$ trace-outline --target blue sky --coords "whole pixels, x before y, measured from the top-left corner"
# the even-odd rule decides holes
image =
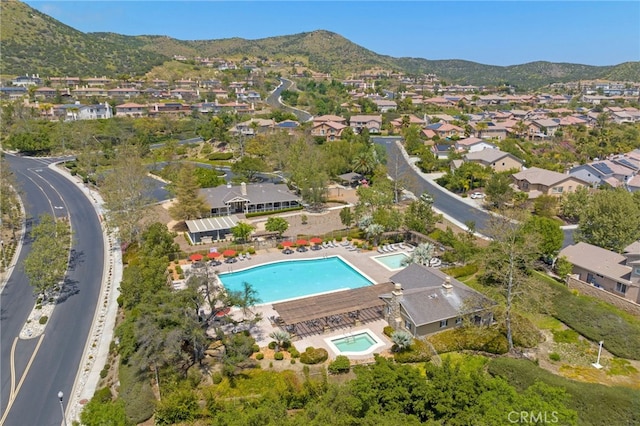
[[[407,56],[431,59],[461,59],[496,65],[512,65],[540,60],[598,65],[608,65],[640,60],[640,2],[636,1],[535,1],[531,2],[511,1],[486,2],[482,1],[411,1],[407,2],[375,1],[288,1],[282,2],[260,1],[55,1],[25,1],[31,6],[82,32],[112,32],[128,35],[164,35],[183,40],[204,40],[236,37],[255,39],[324,29],[335,32],[360,45],[377,53],[398,57]]]

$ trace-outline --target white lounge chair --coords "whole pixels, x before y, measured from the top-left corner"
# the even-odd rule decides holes
[[[384,253],[384,250],[383,252],[382,247],[378,246],[377,251],[380,253]]]
[[[245,256],[245,257],[247,260],[251,260],[251,258],[250,253],[246,253]]]
[[[238,255],[238,259],[241,261],[244,261],[245,259],[244,253],[243,255],[242,253]]]
[[[391,250],[392,251],[396,251],[397,249],[395,244],[390,244],[389,247]]]
[[[402,250],[404,250],[406,248],[404,244],[404,243],[401,242],[397,244],[398,248]]]

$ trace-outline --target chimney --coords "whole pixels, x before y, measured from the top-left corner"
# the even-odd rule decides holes
[[[244,182],[242,182],[240,186],[241,186],[241,195],[242,195],[246,196],[247,194],[246,183]]]
[[[401,316],[400,301],[403,295],[401,283],[394,283],[394,289],[391,294],[392,294],[388,315],[388,321],[391,326],[396,330],[400,329],[403,325],[403,321]]]
[[[450,293],[453,287],[451,283],[451,279],[450,276],[446,276],[445,279],[445,280],[442,285],[442,287],[447,291],[445,292]]]

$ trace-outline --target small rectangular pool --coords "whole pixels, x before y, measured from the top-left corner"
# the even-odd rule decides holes
[[[329,347],[338,355],[363,355],[372,353],[374,350],[384,346],[384,343],[380,342],[369,329],[356,332],[325,339]]]
[[[407,254],[400,252],[402,253],[397,253],[385,255],[377,256],[373,257],[373,259],[384,266],[390,270],[396,270],[404,268],[406,265],[402,263],[410,258]]]

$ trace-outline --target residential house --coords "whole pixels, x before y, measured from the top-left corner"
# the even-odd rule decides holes
[[[266,133],[275,130],[275,121],[271,119],[252,119],[244,122],[239,123],[232,127],[229,131],[232,134],[251,137],[262,133]]]
[[[432,130],[438,137],[443,138],[449,139],[453,137],[464,137],[465,133],[464,129],[458,126],[446,123],[438,122],[440,123],[430,124],[426,126],[426,130]]]
[[[349,123],[350,127],[354,130],[355,133],[360,133],[364,128],[368,129],[369,133],[376,134],[381,132],[382,124],[382,115],[355,115],[350,118]]]
[[[491,324],[494,320],[489,308],[496,304],[478,292],[472,289],[461,282],[448,276],[439,270],[422,266],[417,264],[411,264],[391,277],[394,287],[393,292],[380,295],[381,299],[386,303],[385,315],[389,324],[396,330],[406,330],[415,337],[421,337],[451,328],[460,326],[468,321],[478,324]]]
[[[243,183],[238,186],[231,186],[231,184],[210,188],[199,189],[199,193],[203,196],[210,208],[210,214],[213,216],[227,216],[231,214],[240,213],[246,214],[249,213],[271,211],[302,206],[302,200],[295,194],[289,190],[286,184],[263,183],[257,184],[247,184]]]
[[[106,102],[92,105],[86,105],[80,106],[78,113],[78,120],[84,120],[108,119],[113,117],[113,112],[111,107],[109,103]]]
[[[74,97],[78,98],[89,97],[105,97],[109,96],[107,89],[98,87],[88,87],[77,87],[71,91]]]
[[[169,91],[170,97],[176,99],[184,100],[188,102],[192,101],[197,100],[199,96],[199,91],[188,88],[178,88]]]
[[[107,91],[109,96],[113,98],[130,98],[140,96],[140,90],[135,88],[115,88]]]
[[[323,122],[333,122],[342,124],[346,125],[347,122],[346,119],[340,116],[332,115],[322,115],[324,116],[314,117],[313,120],[313,126]]]
[[[615,188],[616,187],[624,186],[631,178],[637,174],[640,169],[640,164],[634,164],[633,160],[618,157],[617,161],[605,160],[589,163],[572,168],[569,172],[569,174],[588,182],[595,187],[603,185],[608,185]]]
[[[343,129],[349,127],[344,124],[336,122],[330,121],[324,121],[313,125],[311,131],[311,135],[315,137],[324,137],[327,141],[331,141],[340,139],[342,134]]]
[[[501,172],[511,170],[521,170],[524,164],[524,161],[509,153],[504,152],[498,149],[486,149],[479,151],[471,152],[463,155],[463,160],[466,162],[472,162],[480,164],[486,167],[491,167],[496,172]]]
[[[622,254],[617,253],[583,242],[576,243],[561,250],[558,256],[565,257],[573,266],[572,273],[578,276],[578,279],[635,303],[640,303],[640,241],[636,241],[625,248]]]
[[[512,179],[519,190],[528,193],[529,198],[536,198],[541,195],[547,195],[560,196],[565,193],[575,192],[579,187],[591,187],[590,183],[574,176],[569,175],[535,167],[521,171],[512,175]]]
[[[475,129],[477,136],[483,139],[492,139],[503,140],[507,137],[508,133],[508,129],[505,123],[496,123],[492,121],[484,122],[486,124],[486,128],[480,130],[476,125]]]
[[[454,146],[450,144],[435,144],[430,147],[432,153],[435,155],[437,159],[448,159],[450,155],[454,148]]]
[[[42,83],[42,79],[37,75],[25,75],[23,76],[19,76],[13,79],[11,82],[14,86],[21,87],[36,86],[40,86]]]
[[[139,118],[137,117],[142,117],[146,115],[147,106],[145,105],[134,103],[124,103],[126,104],[116,105],[116,115],[123,116],[134,117]]]
[[[530,137],[549,137],[554,136],[556,132],[560,127],[560,119],[538,119],[536,120],[532,120],[529,125],[529,129],[528,133]]]
[[[389,122],[393,127],[395,131],[400,131],[405,121],[404,117],[408,117],[408,125],[415,125],[423,128],[426,124],[426,120],[419,118],[413,114],[407,115],[406,114]]]
[[[149,105],[148,115],[155,116],[161,114],[183,116],[191,111],[190,105],[174,102],[168,102],[166,103],[156,103]]]
[[[0,94],[2,98],[7,98],[13,100],[19,99],[23,97],[29,93],[26,87],[6,86],[8,87],[0,87]]]
[[[397,104],[396,102],[392,100],[381,99],[377,99],[372,101],[377,105],[377,107],[379,112],[384,113],[390,112],[391,111],[395,111],[397,108]]]
[[[34,97],[37,99],[52,99],[56,97],[56,96],[59,92],[55,89],[48,87],[40,87],[40,88],[34,90]]]
[[[454,145],[457,152],[467,152],[469,153],[481,151],[487,149],[497,149],[497,146],[480,138],[472,137],[461,139],[455,141]]]
[[[108,78],[103,76],[104,77],[98,77],[83,79],[84,82],[90,87],[103,87],[110,84],[112,80]]]

